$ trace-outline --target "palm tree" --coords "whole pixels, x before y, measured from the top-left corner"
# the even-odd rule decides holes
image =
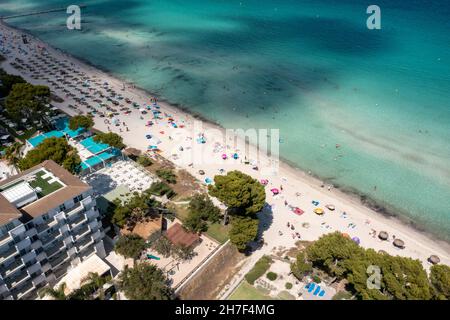
[[[91,289],[94,295],[97,291],[100,299],[103,299],[104,297],[105,292],[104,291],[103,286],[110,281],[111,281],[111,276],[101,276],[97,273],[90,272],[85,278],[81,280],[81,283],[83,287],[87,288],[87,287],[91,288]]]
[[[61,283],[57,289],[50,287],[46,287],[41,290],[39,294],[41,298],[47,295],[51,297],[56,300],[68,300],[68,296],[65,293],[66,287],[67,287],[66,283]]]
[[[20,160],[20,156],[22,145],[21,143],[17,142],[16,142],[10,146],[11,147],[6,148],[4,157],[9,164],[12,165],[16,166],[19,160]]]

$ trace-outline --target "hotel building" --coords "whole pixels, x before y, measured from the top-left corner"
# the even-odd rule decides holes
[[[95,255],[104,258],[105,254],[103,239],[104,235],[92,188],[51,160],[49,160],[8,179],[0,182],[0,299],[32,299],[36,297],[40,288],[49,285],[53,286],[68,272],[87,259]]]

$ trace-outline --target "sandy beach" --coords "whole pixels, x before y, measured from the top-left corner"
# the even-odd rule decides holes
[[[177,167],[187,170],[202,182],[207,178],[213,179],[215,175],[233,170],[239,170],[248,174],[259,180],[269,180],[266,187],[268,204],[262,215],[262,235],[266,245],[255,252],[255,258],[276,247],[292,247],[299,239],[292,234],[299,231],[302,240],[315,240],[324,234],[337,231],[359,238],[361,246],[385,251],[391,254],[409,257],[421,260],[427,270],[431,265],[427,260],[431,254],[439,255],[442,263],[450,265],[450,244],[437,240],[402,222],[398,219],[384,216],[362,205],[359,199],[352,197],[326,185],[307,174],[269,156],[257,151],[254,145],[246,145],[240,137],[235,140],[224,134],[225,129],[211,123],[202,121],[182,110],[163,102],[159,102],[162,120],[154,120],[151,113],[143,114],[137,109],[132,108],[131,113],[118,115],[119,127],[105,122],[105,118],[95,115],[95,129],[116,132],[122,136],[126,145],[146,152],[150,143],[146,137],[149,133],[154,139],[158,139],[160,154],[174,163]],[[29,44],[23,44],[21,36],[22,32],[0,23],[1,35],[9,46],[7,54],[1,53],[7,60],[0,65],[8,73],[20,75],[30,83],[48,85],[55,94],[64,99],[64,103],[52,103],[71,116],[79,113],[68,105],[75,105],[84,113],[90,111],[45,80],[32,78],[30,73],[25,70],[19,70],[10,65],[18,58],[25,61],[39,58],[37,45],[41,46],[50,56],[59,61],[67,63],[90,79],[90,87],[101,91],[106,81],[109,88],[142,106],[151,105],[151,94],[130,85],[50,46],[28,35]],[[393,246],[394,237],[405,241],[405,247],[400,249]],[[386,231],[390,238],[386,241],[380,240],[377,235],[381,231]],[[325,212],[322,216],[314,213],[315,208],[323,208]],[[304,213],[300,215],[294,213],[291,207],[303,209]],[[203,135],[207,143],[198,143],[197,139]],[[83,96],[72,88],[64,88],[79,96]],[[288,222],[296,227],[294,231],[287,227]],[[275,188],[279,189],[279,195],[270,191]],[[334,205],[334,210],[327,209],[325,205]],[[238,153],[238,160],[232,157],[233,153]],[[153,126],[146,125],[149,120],[153,121]],[[222,154],[227,154],[227,159],[223,159]],[[249,160],[250,164],[245,164],[245,158]],[[198,170],[203,170],[205,174],[200,174]],[[95,107],[99,103],[91,102]],[[174,118],[170,123],[167,118]],[[57,77],[49,77],[55,81]],[[173,126],[174,121],[178,127]]]

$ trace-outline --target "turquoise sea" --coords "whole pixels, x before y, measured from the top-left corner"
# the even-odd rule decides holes
[[[168,101],[200,114],[228,128],[279,128],[282,140],[281,156],[302,169],[308,170],[343,189],[373,200],[382,207],[445,239],[450,240],[450,31],[450,5],[449,1],[405,0],[376,0],[381,9],[382,30],[368,30],[366,25],[368,1],[353,0],[186,0],[86,0],[87,7],[82,13],[82,31],[70,31],[65,28],[66,13],[62,12],[10,20],[10,24],[27,30],[53,45],[140,86]],[[0,0],[0,15],[70,5],[73,1],[51,0]]]

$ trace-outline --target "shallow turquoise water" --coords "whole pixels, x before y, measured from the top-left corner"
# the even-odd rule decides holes
[[[315,173],[339,186],[368,196],[389,209],[450,240],[450,32],[450,4],[443,1],[376,1],[382,11],[382,30],[372,31],[366,28],[366,1],[335,1],[328,0],[298,1],[253,0],[249,1],[220,0],[202,1],[90,0],[83,16],[83,32],[69,31],[65,28],[66,15],[62,13],[12,20],[11,24],[27,29],[54,45],[154,92],[170,102],[181,105],[229,128],[279,128],[283,140],[281,155],[301,168]],[[2,13],[72,4],[68,1],[5,0],[0,7]]]

